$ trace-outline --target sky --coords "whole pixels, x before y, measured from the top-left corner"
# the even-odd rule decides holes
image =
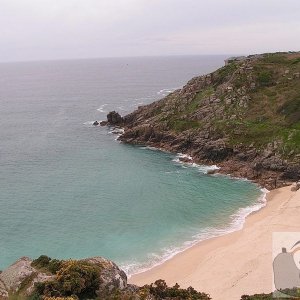
[[[249,54],[279,51],[300,51],[300,0],[117,0],[0,0],[0,62],[16,61],[105,57],[147,56],[168,55],[235,54]]]

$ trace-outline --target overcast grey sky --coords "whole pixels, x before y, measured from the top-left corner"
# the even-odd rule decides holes
[[[195,54],[233,54],[242,53],[247,54],[274,51],[300,50],[300,0],[0,0],[0,61],[34,60],[47,59],[122,56],[174,55]]]

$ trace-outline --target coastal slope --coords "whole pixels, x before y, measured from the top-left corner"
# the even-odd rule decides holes
[[[300,179],[300,52],[255,55],[237,59],[228,60],[225,66],[209,74],[193,78],[181,89],[175,91],[164,98],[149,105],[141,106],[135,111],[121,119],[116,118],[115,122],[110,122],[125,128],[124,134],[120,137],[121,141],[133,144],[142,144],[191,155],[195,162],[206,164],[216,164],[221,167],[220,172],[239,177],[244,177],[257,182],[268,189],[284,186]]]

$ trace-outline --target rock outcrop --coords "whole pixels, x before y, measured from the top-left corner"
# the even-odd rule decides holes
[[[291,79],[287,79],[286,70],[296,75],[300,70],[300,53],[279,53],[250,56],[241,61],[234,61],[212,73],[194,78],[187,83],[184,87],[149,105],[141,106],[135,111],[128,115],[123,117],[122,126],[126,130],[119,139],[124,142],[134,144],[142,144],[191,155],[194,161],[203,164],[217,164],[220,168],[219,172],[239,177],[245,177],[271,189],[289,184],[300,179],[300,100],[299,96],[300,84],[299,77],[295,76]],[[122,118],[118,117],[119,123]],[[110,114],[115,115],[116,111]]]
[[[122,124],[123,120],[123,119],[120,114],[115,111],[111,111],[113,112],[109,112],[107,116],[107,121],[109,125],[118,125]]]
[[[33,292],[34,286],[35,283],[47,281],[52,279],[54,275],[50,275],[40,271],[31,266],[32,262],[30,258],[26,257],[22,257],[9,267],[0,274],[0,299],[8,299],[10,293],[17,293],[21,292],[23,295],[28,296]]]
[[[90,299],[121,300],[125,299],[138,300],[173,300],[183,299],[208,300],[212,299],[207,294],[198,292],[191,287],[187,289],[181,289],[177,284],[173,287],[168,287],[163,280],[157,280],[155,283],[141,287],[133,285],[127,284],[127,275],[113,262],[101,257],[95,257],[79,260],[62,260],[52,259],[44,255],[35,260],[25,257],[21,258],[1,273],[0,274],[0,300],[17,299],[34,299],[38,300],[49,299],[66,299],[70,300],[85,299]]]
[[[88,258],[83,260],[93,265],[97,265],[101,268],[99,289],[95,292],[99,295],[103,294],[103,291],[110,292],[114,290],[123,290],[127,288],[127,276],[124,271],[119,268],[115,263],[109,260],[102,257],[95,257],[91,258]]]
[[[35,265],[33,260],[27,257],[22,257],[0,274],[0,299],[8,299],[10,294],[21,295],[24,297],[30,296],[34,291],[36,284],[41,283],[51,282],[56,279],[57,275],[50,272],[46,266],[38,267]],[[99,267],[99,280],[96,291],[95,290],[96,295],[100,296],[104,294],[108,294],[115,290],[121,291],[127,289],[127,277],[124,271],[123,271],[113,262],[101,257],[94,257],[81,260],[77,262],[85,262],[92,266]]]

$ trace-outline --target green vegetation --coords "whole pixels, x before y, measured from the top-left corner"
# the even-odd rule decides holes
[[[262,86],[267,86],[271,84],[272,84],[273,78],[272,72],[269,70],[264,70],[266,71],[262,71],[258,73],[257,79],[258,83]]]
[[[144,286],[143,289],[147,291],[157,299],[175,299],[186,300],[184,299],[193,300],[211,300],[210,296],[204,293],[198,292],[194,289],[190,287],[186,289],[180,289],[180,285],[176,284],[172,287],[168,287],[165,281],[163,280],[158,280],[153,284]]]
[[[175,94],[169,96],[167,102],[163,102],[152,116],[158,116],[158,122],[163,122],[167,128],[178,133],[186,131],[199,131],[208,123],[219,136],[227,137],[231,146],[242,144],[247,145],[252,145],[263,150],[270,143],[275,141],[278,145],[278,150],[285,158],[300,154],[300,81],[295,74],[300,71],[300,53],[275,53],[265,55],[246,62],[232,62],[211,74],[212,83],[207,85],[191,99],[183,100]],[[247,100],[246,105],[238,103],[246,94]],[[218,103],[210,99],[213,94]],[[220,107],[224,109],[219,113],[215,113]],[[226,101],[230,98],[229,106]],[[167,103],[167,107],[163,106]],[[206,117],[203,121],[202,117]]]
[[[62,261],[60,261],[56,259],[51,259],[50,257],[43,255],[41,256],[35,260],[33,260],[32,265],[34,267],[45,272],[49,272],[53,274],[56,274],[60,269],[62,265]]]
[[[187,130],[192,129],[200,128],[201,126],[201,122],[192,120],[174,120],[170,122],[169,123],[169,127],[173,130],[178,132],[182,132]]]
[[[289,99],[286,101],[284,103],[278,110],[279,113],[283,114],[286,118],[288,123],[291,124],[295,123],[300,121],[300,92],[295,98]]]
[[[287,295],[292,296],[292,300],[293,299],[296,300],[300,300],[300,290],[297,288],[293,288],[295,289],[287,289],[282,291],[282,293],[281,293],[277,291],[273,294],[274,293],[266,294],[257,294],[249,296],[250,295],[243,295],[241,298],[241,300],[273,300],[271,299],[283,300],[291,297],[287,297]]]
[[[101,270],[98,266],[82,261],[77,261],[70,260],[61,262],[61,268],[57,271],[55,279],[41,283],[36,284],[36,292],[35,294],[37,298],[42,296],[51,297],[70,297],[70,296],[81,299],[96,298],[96,292],[99,287],[100,281],[100,274]]]
[[[215,84],[213,85],[217,86],[229,80],[232,75],[233,75],[234,71],[236,71],[238,67],[238,64],[233,62],[217,70],[216,73]]]

